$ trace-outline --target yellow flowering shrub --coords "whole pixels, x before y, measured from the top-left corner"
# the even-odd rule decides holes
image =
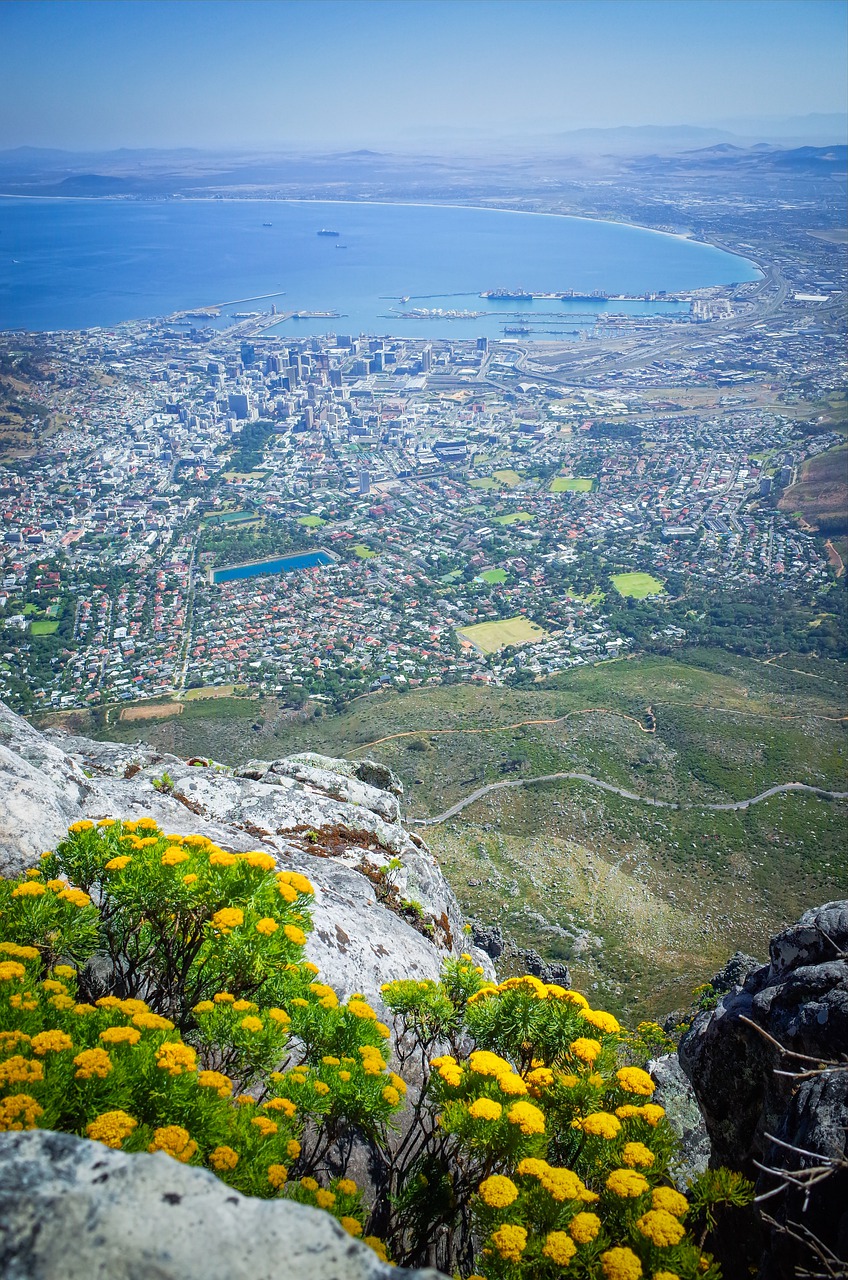
[[[163,834],[152,819],[78,823],[32,874],[0,882],[0,1131],[39,1127],[70,1132],[127,1152],[152,1152],[208,1170],[246,1195],[289,1198],[332,1214],[349,1234],[404,1266],[434,1260],[447,1273],[486,1280],[629,1280],[666,1274],[685,1280],[717,1280],[717,1269],[689,1232],[690,1202],[669,1183],[675,1141],[638,1050],[654,1033],[629,1036],[612,1014],[592,1008],[583,995],[528,975],[492,983],[468,956],[446,961],[440,981],[400,978],[380,992],[393,1020],[392,1031],[360,992],[342,1001],[302,953],[310,928],[311,883],[300,872],[281,870],[268,852],[234,853],[203,837]],[[368,1208],[346,1162],[365,1147],[370,1180]],[[110,961],[112,986],[86,961],[96,953]]]
[[[398,1262],[421,1261],[438,1228],[467,1246],[437,1260],[443,1269],[470,1280],[548,1280],[572,1274],[576,1280],[646,1280],[664,1269],[684,1280],[715,1280],[719,1270],[686,1230],[687,1199],[668,1183],[676,1143],[661,1106],[650,1101],[655,1084],[636,1059],[635,1042],[612,1014],[593,1009],[580,994],[526,975],[495,984],[484,980],[467,957],[446,963],[442,983],[403,980],[384,986],[382,996],[394,1015],[397,1053],[427,1074],[417,1113],[426,1132],[423,1156],[400,1171],[395,1161],[393,1194],[401,1212],[389,1237]]]

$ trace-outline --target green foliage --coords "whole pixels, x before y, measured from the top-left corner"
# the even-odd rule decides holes
[[[668,1184],[676,1142],[639,1061],[664,1040],[656,1024],[643,1024],[630,1036],[610,1013],[592,1009],[580,994],[525,975],[493,985],[467,955],[445,961],[441,981],[400,978],[381,991],[393,1018],[397,1073],[387,1066],[389,1029],[359,994],[342,1003],[303,958],[312,886],[299,872],[280,870],[269,853],[230,854],[204,837],[165,835],[150,818],[132,822],[81,822],[23,878],[0,883],[0,1129],[43,1127],[75,1133],[130,1152],[162,1150],[183,1163],[204,1166],[247,1195],[288,1197],[330,1211],[346,1228],[385,1255],[382,1236],[401,1264],[434,1261],[446,1271],[493,1280],[554,1280],[566,1265],[581,1280],[624,1280],[665,1271],[684,1280],[716,1280],[718,1270],[683,1225],[691,1204]],[[706,1234],[720,1206],[745,1203],[746,1190],[733,1175],[717,1174],[696,1184],[692,1202]],[[356,1183],[344,1175],[355,1144],[366,1150],[372,1185],[368,1212]],[[402,1124],[393,1124],[408,1091],[402,1073],[415,1082]]]

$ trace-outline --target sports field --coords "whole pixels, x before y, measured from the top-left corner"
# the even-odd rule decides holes
[[[664,588],[662,583],[651,575],[643,572],[631,572],[611,576],[613,584],[620,595],[640,599],[663,592]]]
[[[511,488],[521,484],[521,477],[519,473],[512,469],[504,469],[493,472],[493,479],[501,485]]]
[[[312,515],[306,515],[299,517],[296,522],[303,527],[312,528],[319,528],[327,522],[320,517],[314,514]]]
[[[531,513],[524,511],[518,511],[503,516],[495,517],[494,523],[504,526],[509,526],[518,523],[524,523],[532,521],[534,517]]]
[[[494,653],[507,646],[534,643],[548,638],[547,633],[539,626],[521,615],[508,619],[471,625],[457,631],[457,635],[460,640],[467,640],[476,648],[484,653]]]
[[[549,489],[552,493],[571,492],[591,492],[594,485],[593,479],[582,477],[567,477],[559,476],[554,478]]]
[[[30,631],[33,636],[41,636],[54,634],[57,630],[59,626],[59,621],[36,620],[30,623]]]
[[[491,568],[482,572],[478,577],[483,581],[489,583],[504,583],[507,579],[507,572],[501,568]]]
[[[378,553],[364,544],[354,544],[353,549],[354,553],[360,558],[364,560],[375,558]]]

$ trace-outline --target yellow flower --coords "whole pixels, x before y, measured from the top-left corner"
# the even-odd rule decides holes
[[[27,881],[18,885],[13,891],[11,895],[12,898],[34,897],[39,897],[44,895],[46,891],[45,886],[40,883],[33,881]]]
[[[629,1167],[651,1167],[655,1162],[655,1155],[648,1147],[639,1142],[628,1142],[622,1150],[621,1159],[623,1164]]]
[[[407,1090],[406,1082],[397,1074],[391,1071],[389,1078],[392,1085],[402,1096],[406,1094]]]
[[[69,887],[63,879],[52,879],[46,882],[46,888],[54,892],[60,892]]]
[[[645,1193],[649,1188],[649,1183],[643,1175],[631,1169],[619,1169],[613,1171],[606,1180],[606,1187],[616,1195],[625,1198],[635,1198]]]
[[[220,1098],[227,1098],[232,1094],[233,1086],[231,1079],[222,1073],[212,1070],[204,1070],[198,1073],[197,1080],[198,1086],[216,1090]]]
[[[269,1166],[267,1173],[267,1180],[274,1189],[278,1189],[284,1185],[288,1176],[288,1171],[284,1165],[277,1163]]]
[[[364,1243],[374,1251],[383,1262],[387,1262],[388,1256],[385,1244],[377,1236],[368,1236],[364,1238]]]
[[[349,1216],[343,1216],[340,1220],[341,1224],[346,1231],[354,1237],[358,1237],[362,1235],[363,1229],[361,1225],[356,1219]]]
[[[641,1216],[635,1223],[638,1230],[658,1247],[668,1247],[678,1244],[685,1234],[685,1229],[675,1216],[664,1209],[651,1209]]]
[[[512,1071],[501,1075],[497,1079],[497,1083],[500,1090],[506,1094],[512,1096],[522,1096],[528,1093],[528,1087],[522,1077]]]
[[[192,1008],[194,1013],[201,1014],[206,1014],[214,1011],[215,1007],[214,1002],[206,1000],[200,1002]]]
[[[235,1000],[232,1006],[233,1010],[237,1012],[241,1012],[258,1011],[258,1005],[245,999]]]
[[[236,855],[216,849],[209,855],[209,865],[212,867],[229,867],[235,865],[237,861]]]
[[[346,1070],[342,1070],[338,1072],[339,1080],[345,1083],[351,1081],[351,1073]]]
[[[72,1040],[65,1032],[58,1030],[46,1030],[35,1035],[32,1040],[32,1051],[39,1056],[43,1056],[49,1052],[55,1052],[74,1048]]]
[[[69,834],[79,834],[93,829],[94,823],[89,820],[78,820],[78,821],[70,825],[68,829]]]
[[[662,1209],[677,1217],[683,1217],[689,1212],[689,1204],[686,1197],[671,1187],[662,1186],[654,1189],[652,1193],[652,1207],[657,1210]]]
[[[50,979],[46,979],[40,984],[42,989],[49,993],[66,993],[67,989],[64,983]]]
[[[34,1098],[26,1094],[14,1094],[6,1097],[0,1103],[0,1132],[29,1130],[35,1127],[37,1119],[43,1114],[43,1109]]]
[[[493,1175],[483,1181],[478,1188],[480,1196],[485,1204],[493,1208],[506,1208],[515,1201],[518,1195],[518,1189],[510,1178],[499,1175]]]
[[[222,991],[214,994],[213,999],[215,1003],[220,1004],[234,1003],[235,998],[232,994]]]
[[[653,1272],[652,1280],[680,1280],[678,1273],[665,1270]]]
[[[239,1159],[239,1154],[232,1148],[225,1145],[217,1147],[210,1152],[209,1157],[209,1162],[216,1171],[221,1172],[234,1169],[238,1163]]]
[[[34,960],[39,958],[40,953],[38,948],[30,946],[23,946],[9,942],[2,942],[0,945],[0,952],[14,957],[19,960]]]
[[[74,1075],[78,1079],[86,1079],[95,1078],[104,1079],[112,1071],[112,1062],[107,1052],[99,1047],[82,1051],[73,1059],[74,1065],[78,1068]]]
[[[77,972],[75,968],[69,965],[60,964],[54,966],[52,971],[54,976],[60,979],[70,980],[76,978]],[[36,948],[21,948],[21,950],[32,951],[36,951]],[[34,956],[28,958],[35,958]]]
[[[352,998],[348,1001],[347,1008],[352,1013],[358,1018],[365,1020],[376,1021],[376,1015],[374,1011],[366,1001]]]
[[[257,1116],[251,1120],[251,1124],[257,1127],[263,1137],[268,1137],[278,1132],[278,1125],[264,1116]]]
[[[32,1011],[38,1008],[38,1002],[34,997],[32,992],[26,992],[22,994],[18,993],[12,995],[9,1002],[11,1007],[27,1012]]]
[[[527,1082],[536,1094],[543,1088],[547,1088],[554,1083],[554,1074],[549,1068],[542,1066],[531,1071],[527,1077]]]
[[[105,864],[104,869],[108,871],[122,871],[132,860],[132,855],[120,855],[113,858]]]
[[[300,1181],[301,1185],[307,1190],[314,1193],[320,1188],[316,1180],[311,1177],[307,1176],[301,1178]]]
[[[0,1087],[13,1084],[28,1084],[40,1082],[44,1076],[43,1066],[40,1062],[25,1058],[21,1055],[13,1055],[0,1064]]]
[[[601,1045],[596,1039],[585,1038],[581,1037],[572,1042],[569,1047],[570,1053],[582,1061],[590,1065],[593,1064],[601,1052]]]
[[[492,1052],[482,1050],[471,1052],[469,1059],[469,1066],[471,1071],[485,1076],[498,1077],[504,1074],[512,1074],[512,1065]]]
[[[121,1002],[119,998],[113,995],[107,995],[99,998],[96,1002],[97,1007],[109,1009],[117,1008],[120,1006]]]
[[[197,1150],[197,1143],[191,1139],[187,1129],[177,1125],[169,1125],[158,1128],[154,1131],[154,1141],[147,1147],[150,1153],[162,1151],[182,1163],[188,1163]]]
[[[18,1029],[14,1030],[0,1031],[0,1053],[4,1053],[21,1043],[31,1044],[31,1037],[22,1031]]]
[[[400,1093],[391,1085],[386,1085],[382,1091],[382,1097],[390,1106],[396,1106],[400,1100]]]
[[[391,1035],[391,1032],[388,1026],[382,1022],[376,1021],[375,1024],[375,1028],[379,1034],[384,1039],[389,1039]],[[326,1003],[322,1000],[323,1007],[327,1007]]]
[[[510,1122],[517,1125],[525,1136],[545,1133],[545,1121],[543,1112],[531,1103],[524,1101],[520,1101],[513,1104],[508,1113],[507,1117]]]
[[[211,922],[214,927],[221,930],[228,931],[243,924],[244,916],[242,910],[238,908],[231,907],[229,908],[223,908],[215,913],[212,917]]]
[[[284,932],[289,941],[297,945],[302,946],[306,944],[306,935],[298,926],[289,923],[284,926]]]
[[[331,1191],[323,1189],[319,1189],[315,1194],[316,1203],[319,1208],[328,1209],[332,1207],[335,1203],[336,1197]]]
[[[296,900],[298,895],[296,889],[288,883],[283,882],[278,884],[278,892],[285,902],[292,903]]]
[[[655,1127],[661,1119],[665,1116],[665,1109],[657,1104],[648,1103],[641,1106],[641,1115],[650,1126]]]
[[[136,830],[148,831],[155,832],[159,830],[156,821],[150,816],[145,816],[136,820],[135,825]]]
[[[256,1033],[263,1030],[263,1024],[260,1018],[252,1015],[249,1015],[240,1020],[240,1026],[246,1031],[252,1033]]]
[[[588,1135],[601,1137],[605,1139],[613,1139],[621,1132],[621,1123],[614,1115],[604,1112],[596,1112],[579,1121],[574,1122],[575,1126],[579,1127]]]
[[[172,1076],[177,1076],[187,1072],[192,1072],[196,1070],[196,1051],[191,1047],[178,1042],[166,1042],[158,1047],[156,1051],[156,1064],[158,1068],[167,1071]]]
[[[161,865],[168,867],[176,866],[188,860],[190,855],[181,848],[177,846],[169,846],[165,851],[161,858]]]
[[[500,1119],[503,1110],[501,1104],[489,1098],[479,1098],[470,1104],[468,1108],[469,1115],[476,1120],[495,1121]]]
[[[279,927],[278,923],[271,917],[264,917],[257,921],[255,928],[259,935],[268,936],[276,932]]]
[[[576,1245],[569,1235],[563,1231],[553,1231],[547,1235],[542,1251],[543,1255],[559,1266],[566,1267],[577,1251]]]
[[[527,1239],[527,1230],[522,1226],[507,1223],[499,1227],[492,1235],[491,1239],[500,1256],[507,1261],[518,1262],[526,1247]]]
[[[73,1012],[75,1015],[82,1016],[96,1012],[95,1006],[87,1003],[79,1003],[73,1006]]]
[[[320,1096],[324,1096],[329,1093],[329,1085],[319,1080],[315,1080],[313,1083],[314,1092]]]
[[[344,1195],[355,1195],[358,1190],[356,1182],[351,1179],[341,1178],[337,1183],[337,1191]]]
[[[617,1247],[601,1254],[601,1262],[605,1280],[638,1280],[643,1275],[641,1263],[636,1254],[626,1247]]]
[[[11,960],[0,961],[0,981],[4,981],[19,980],[25,978],[26,972],[24,966],[17,961]]]
[[[267,1110],[284,1111],[289,1118],[294,1115],[296,1111],[296,1106],[289,1098],[272,1098],[263,1104]]]
[[[59,898],[70,903],[74,906],[81,908],[90,904],[91,900],[88,894],[77,888],[68,888],[59,893]]]
[[[295,871],[286,870],[278,873],[276,879],[278,884],[287,884],[292,886],[299,894],[308,895],[314,895],[314,890],[312,884],[306,877]]]
[[[135,1026],[142,1030],[172,1030],[174,1027],[174,1023],[163,1017],[149,1011],[141,1011],[133,1016],[132,1021]]]
[[[648,1073],[637,1067],[630,1066],[619,1069],[616,1073],[616,1078],[623,1089],[630,1093],[646,1096],[651,1096],[655,1090],[655,1084]]]
[[[431,1061],[431,1066],[435,1067],[444,1083],[452,1087],[458,1087],[462,1080],[463,1074],[462,1069],[451,1055],[444,1055]]]
[[[241,860],[245,862],[252,867],[267,872],[273,871],[276,866],[276,859],[269,853],[261,851],[252,851],[241,855]]]
[[[597,1010],[593,1010],[586,1008],[581,1010],[584,1020],[604,1034],[616,1034],[620,1032],[621,1028],[620,1024],[616,1018],[608,1012]]]
[[[299,1141],[295,1139],[290,1139],[286,1145],[286,1152],[290,1159],[294,1160],[298,1159],[301,1153],[301,1145]]]
[[[571,1220],[568,1228],[574,1240],[580,1244],[591,1242],[598,1234],[601,1228],[601,1220],[597,1215],[589,1212],[581,1211]]]
[[[137,1126],[137,1121],[122,1110],[114,1110],[102,1114],[86,1126],[86,1134],[92,1140],[101,1142],[108,1147],[115,1149],[120,1148],[123,1142]]]
[[[191,873],[182,876],[182,883],[189,886],[197,882],[198,878],[197,874]]]

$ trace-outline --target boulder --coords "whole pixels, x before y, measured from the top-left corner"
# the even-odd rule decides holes
[[[0,1134],[0,1274],[7,1280],[390,1280],[390,1276],[419,1280],[440,1280],[441,1272],[390,1268],[367,1246],[348,1235],[334,1218],[322,1211],[285,1200],[266,1200],[239,1195],[206,1170],[181,1165],[165,1154],[126,1154],[70,1135],[46,1131]]]
[[[679,1190],[685,1192],[688,1183],[708,1168],[710,1154],[710,1145],[704,1120],[698,1105],[692,1086],[683,1071],[676,1054],[668,1054],[648,1063],[648,1070],[656,1086],[655,1094],[651,1100],[664,1107],[667,1118],[679,1141],[680,1145],[671,1168],[672,1176]]]
[[[196,832],[235,852],[261,848],[274,854],[280,866],[302,871],[314,884],[313,923],[306,953],[342,998],[361,991],[385,1018],[380,985],[403,975],[421,979],[438,978],[444,956],[464,949],[463,920],[456,900],[429,848],[400,824],[395,793],[357,775],[362,763],[311,755],[270,762],[255,761],[237,773],[213,762],[195,765],[144,746],[97,742],[53,730],[44,735],[0,702],[0,875],[20,874],[65,835],[68,825],[80,819],[153,817],[164,830],[182,834]],[[415,928],[389,905],[412,899],[421,905],[421,927]],[[382,893],[389,864],[394,896]],[[489,958],[479,952],[475,958],[491,973]],[[382,782],[394,787],[390,769]]]
[[[717,1007],[698,1014],[679,1046],[680,1063],[691,1081],[709,1133],[713,1166],[725,1165],[742,1172],[755,1181],[759,1195],[781,1187],[781,1179],[769,1170],[802,1170],[832,1162],[835,1171],[815,1185],[808,1197],[799,1189],[784,1189],[762,1204],[773,1223],[764,1222],[763,1276],[788,1278],[811,1265],[811,1255],[801,1240],[809,1232],[838,1257],[848,1258],[848,901],[837,901],[811,910],[770,941],[770,963],[751,968],[750,963],[736,965],[737,982],[728,985],[726,970],[716,981]]]

